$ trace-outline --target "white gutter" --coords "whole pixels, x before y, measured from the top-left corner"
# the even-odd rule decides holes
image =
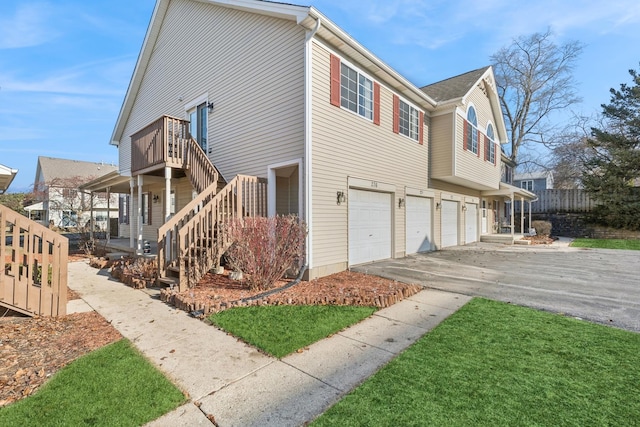
[[[317,17],[315,27],[310,31],[308,31],[305,39],[305,81],[304,85],[305,109],[305,152],[304,156],[305,198],[304,216],[307,227],[306,248],[306,265],[309,272],[313,266],[313,227],[311,214],[312,208],[312,138],[312,64],[312,52],[313,51],[312,40],[321,26],[322,22],[320,17]]]

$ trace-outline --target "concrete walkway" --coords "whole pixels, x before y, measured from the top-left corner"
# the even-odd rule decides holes
[[[69,311],[95,310],[109,321],[179,387],[189,395],[190,402],[153,422],[148,426],[182,426],[213,425],[208,416],[213,418],[218,426],[298,426],[313,419],[444,319],[471,299],[466,296],[434,290],[425,290],[391,307],[381,310],[361,323],[310,346],[307,350],[279,359],[267,356],[217,329],[161,302],[157,290],[135,290],[110,279],[108,273],[94,269],[84,262],[69,263],[69,287],[81,295],[83,300],[69,303]]]

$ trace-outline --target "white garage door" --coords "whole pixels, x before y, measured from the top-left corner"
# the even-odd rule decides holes
[[[447,247],[458,245],[458,202],[453,201],[443,200],[441,206],[441,232],[442,238],[441,247]]]
[[[478,233],[477,234],[478,211],[478,205],[476,204],[466,203],[465,222],[465,243],[469,243],[476,242]]]
[[[431,222],[432,208],[432,199],[412,196],[407,196],[405,204],[406,214],[406,253],[410,254],[432,250],[432,227]]]
[[[350,189],[348,202],[349,210],[349,264],[353,265],[383,259],[391,258],[391,218],[392,194]]]

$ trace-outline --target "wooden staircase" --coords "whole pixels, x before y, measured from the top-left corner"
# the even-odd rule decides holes
[[[265,179],[250,176],[238,175],[221,190],[217,192],[217,183],[212,183],[193,200],[158,230],[158,250],[159,282],[171,286],[177,286],[180,291],[194,285],[213,267],[219,266],[221,257],[231,244],[224,231],[224,224],[231,218],[261,216],[267,216],[267,187]]]
[[[68,239],[0,204],[0,252],[3,262],[0,274],[0,306],[29,316],[62,316],[66,314],[67,294]]]
[[[255,177],[239,175],[226,184],[218,171],[200,146],[189,133],[189,122],[175,117],[163,116],[132,135],[132,174],[162,174],[166,167],[176,168],[185,171],[194,189],[200,194],[158,229],[158,282],[183,289],[196,284],[211,267],[219,265],[220,259],[230,244],[223,233],[224,223],[231,218],[253,216],[267,216],[267,193],[266,180]]]

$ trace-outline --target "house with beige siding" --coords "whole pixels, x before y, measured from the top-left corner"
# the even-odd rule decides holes
[[[314,278],[345,270],[353,265],[478,241],[482,233],[491,234],[497,216],[484,216],[493,201],[514,196],[500,184],[500,144],[507,140],[490,66],[421,89],[390,67],[315,8],[281,3],[243,0],[158,0],[110,142],[119,148],[120,174],[90,184],[94,190],[106,188],[121,193],[119,234],[140,252],[143,240],[157,241],[161,278],[172,276],[182,286],[195,263],[214,264],[221,254],[215,243],[224,220],[238,216],[295,214],[305,221],[309,230],[306,251],[307,277]]]

